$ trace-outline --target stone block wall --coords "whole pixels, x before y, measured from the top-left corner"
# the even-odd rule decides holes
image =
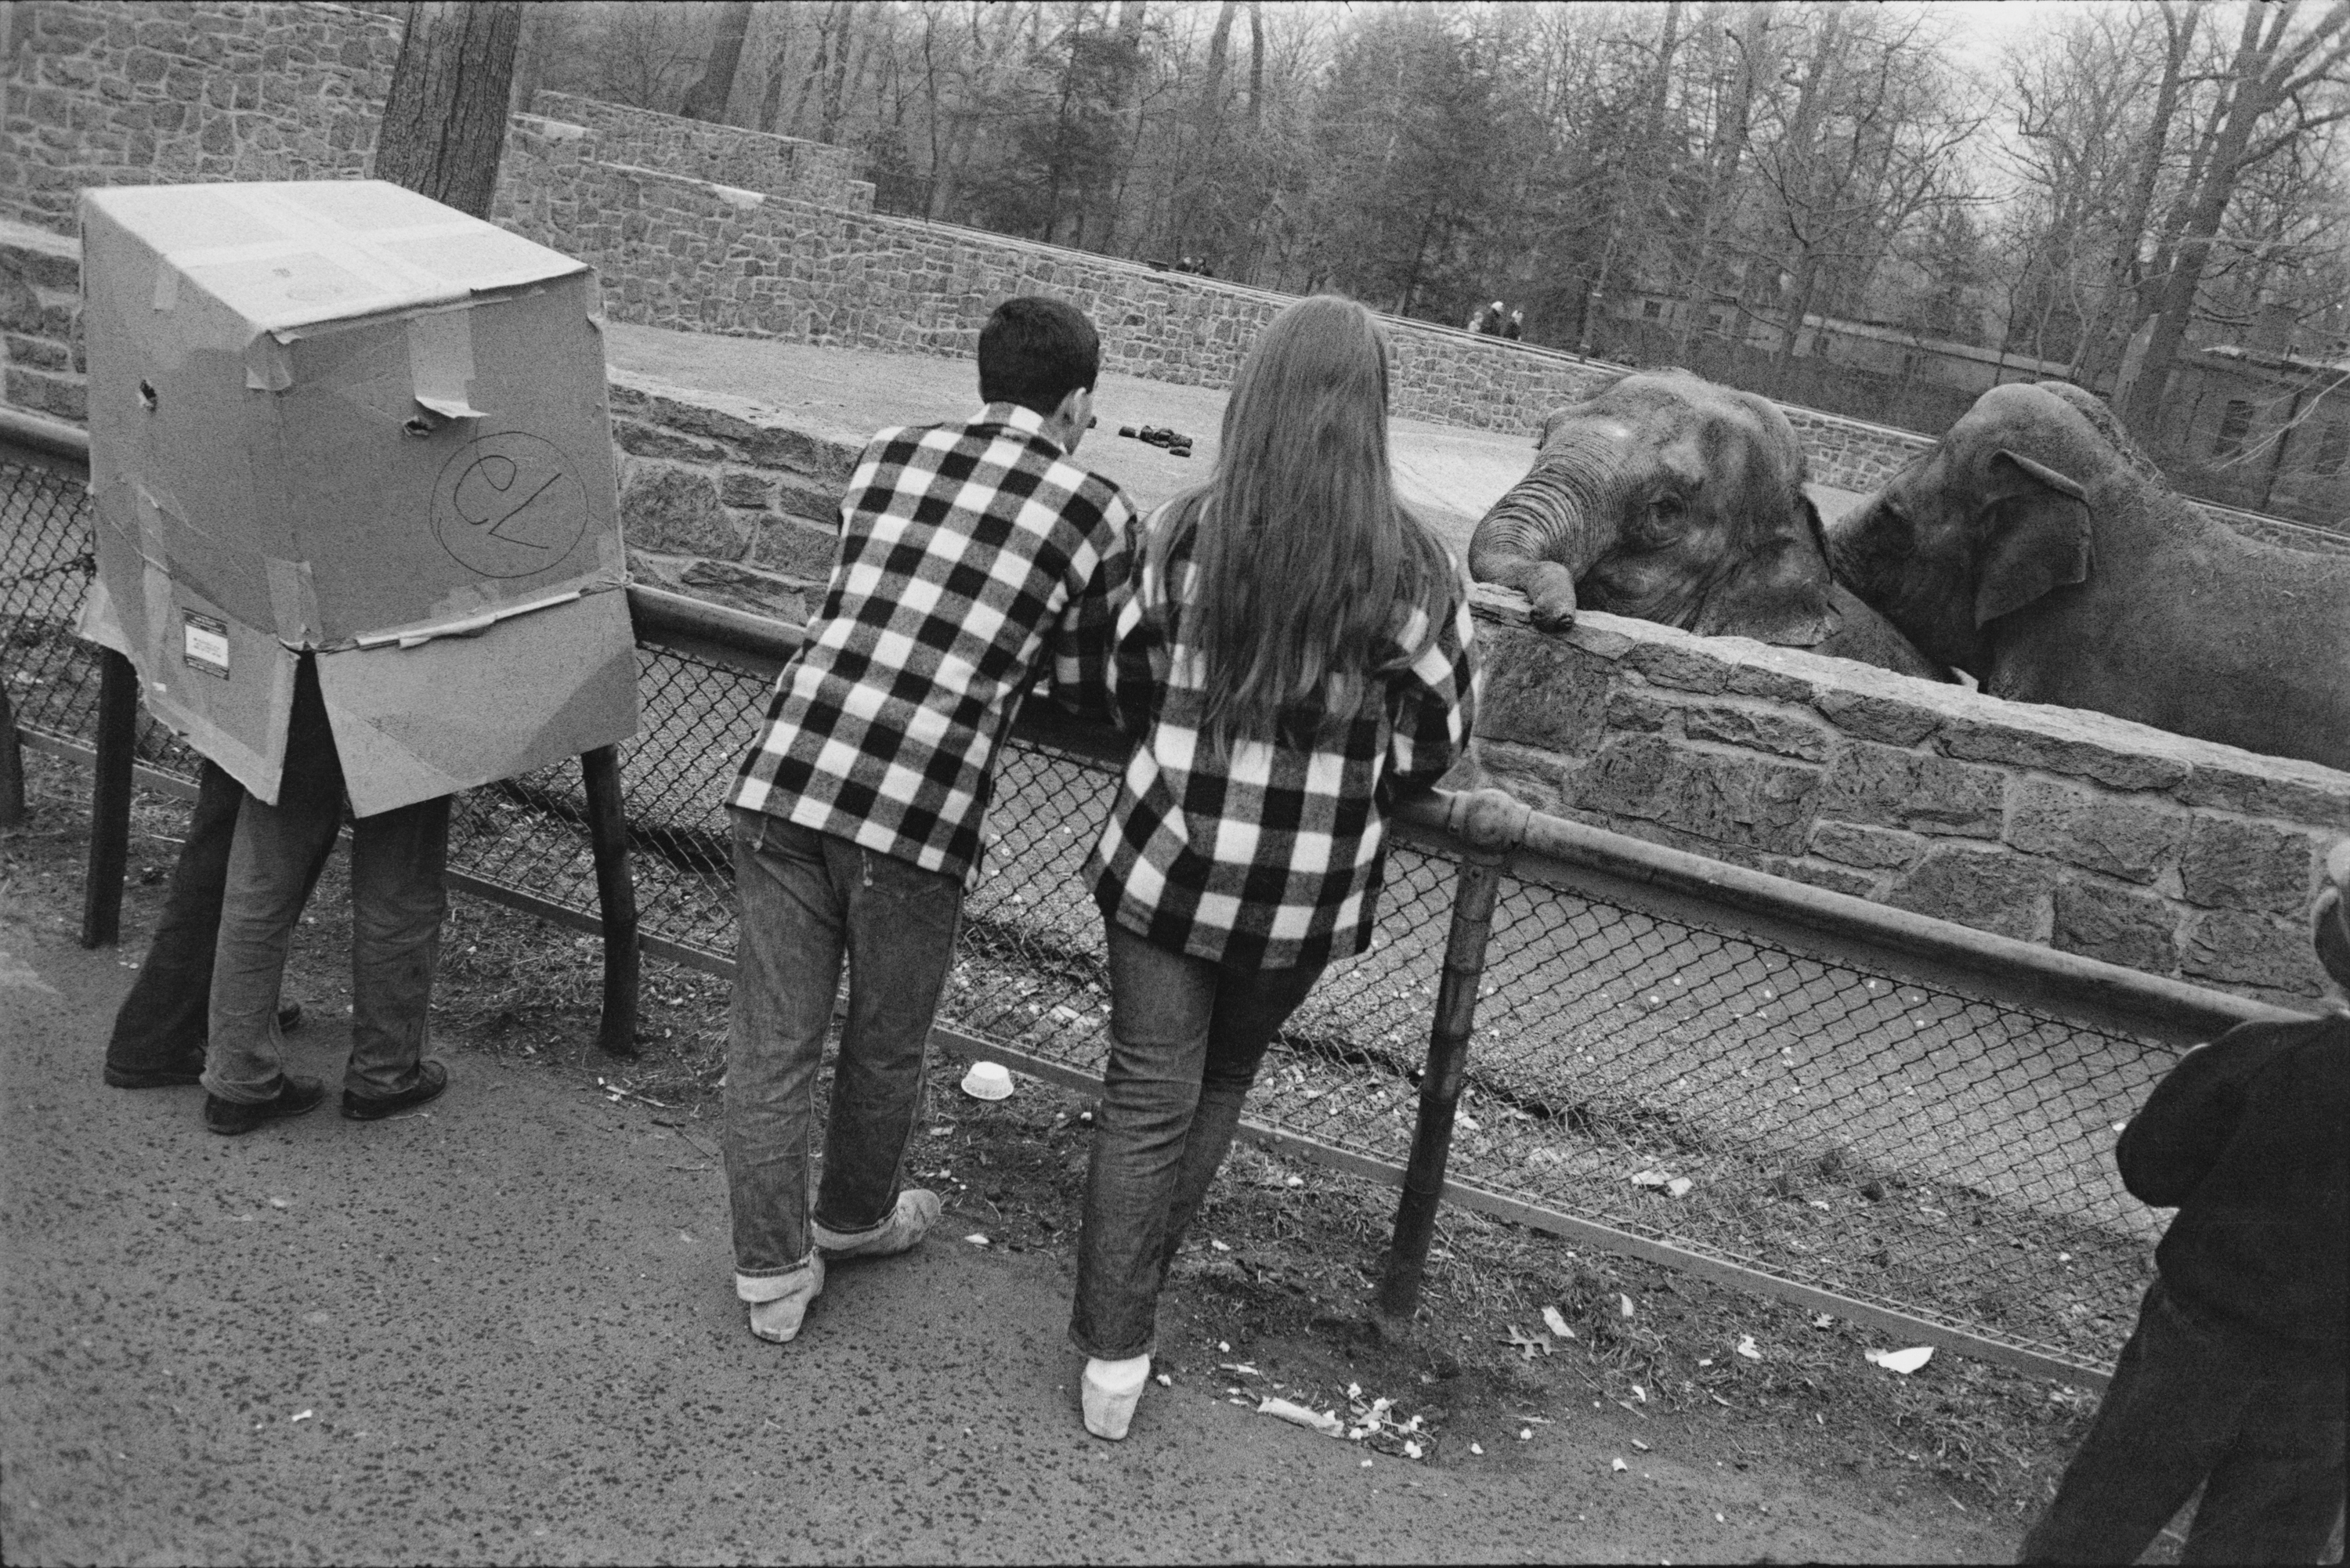
[[[73,229],[75,192],[80,186],[216,180],[291,180],[359,177],[367,168],[401,36],[399,19],[325,4],[265,4],[241,0],[13,0],[4,19],[7,57],[0,64],[0,214],[64,233]]]
[[[535,93],[530,109],[536,117],[579,125],[595,133],[602,159],[618,163],[662,169],[718,183],[864,213],[871,212],[874,186],[855,177],[855,154],[842,147],[646,110],[580,96],[543,90]]]
[[[1489,688],[1479,728],[1482,777],[1548,812],[1865,898],[2134,968],[2284,1002],[2305,1003],[2326,988],[2310,946],[2307,917],[2326,848],[2350,833],[2350,774],[2182,738],[2101,714],[2020,703],[1742,639],[1704,639],[1648,623],[1589,613],[1564,637],[1533,631],[1517,594],[1481,587],[1480,619]]]
[[[77,422],[86,419],[86,366],[79,334],[79,250],[77,241],[29,225],[0,218],[0,333],[5,357],[0,373],[0,400],[16,407]]]
[[[837,505],[868,433],[816,429],[798,418],[787,423],[760,405],[717,394],[681,389],[628,371],[613,371],[609,389],[624,532],[633,577],[801,625],[821,599],[837,544]]]

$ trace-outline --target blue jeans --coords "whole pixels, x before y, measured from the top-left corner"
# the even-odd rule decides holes
[[[930,1029],[952,959],[962,896],[960,879],[764,813],[733,813],[739,930],[731,1012],[723,1134],[738,1289],[803,1268],[814,1251],[811,1220],[851,1236],[879,1230],[895,1211],[903,1160],[921,1108]],[[808,1173],[816,1117],[815,1089],[846,957],[851,989],[826,1128],[822,1181],[811,1214]]]
[[[255,1103],[272,1098],[281,1085],[285,1045],[276,1021],[280,986],[293,930],[343,821],[344,778],[309,655],[300,662],[276,805],[246,795],[241,805],[229,858],[213,966],[204,1088],[224,1100]],[[443,884],[450,800],[445,796],[355,820],[351,859],[353,1026],[343,1088],[363,1097],[382,1097],[409,1090],[418,1080],[446,895]]]
[[[2023,1563],[2133,1563],[2194,1491],[2204,1486],[2181,1563],[2316,1563],[2342,1515],[2345,1495],[2345,1370],[2342,1365],[2263,1345],[2180,1306],[2158,1280],[2149,1289],[2095,1422],[2060,1483],[2058,1494],[2022,1543]]]
[[[127,1073],[169,1072],[204,1056],[215,946],[231,850],[245,791],[226,771],[206,759],[201,763],[200,786],[154,935],[134,981],[116,1014],[104,1064],[109,1069]],[[304,897],[324,864],[324,853],[309,870]]]
[[[1107,930],[1112,1003],[1111,1048],[1095,1135],[1081,1236],[1070,1338],[1081,1352],[1100,1359],[1128,1359],[1154,1347],[1156,1303],[1171,1262],[1233,1140],[1244,1099],[1271,1040],[1317,982],[1323,965],[1265,971],[1228,970],[1201,959],[1158,948],[1111,921]]]

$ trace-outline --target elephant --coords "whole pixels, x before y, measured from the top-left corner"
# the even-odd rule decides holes
[[[1973,675],[1984,691],[2013,700],[2092,710],[2209,741],[2350,770],[2350,556],[2270,545],[2233,530],[2173,490],[2095,396],[2064,382],[2002,384],[1981,395],[1936,444],[1839,521],[1828,537],[1835,576],[1930,656]]]
[[[1804,451],[1782,411],[1767,399],[1711,383],[1682,369],[1627,373],[1588,399],[1553,410],[1543,423],[1533,469],[1487,512],[1471,537],[1471,576],[1526,593],[1534,627],[1555,632],[1572,625],[1579,607],[1656,621],[1703,634],[1740,636],[1842,656],[1930,680],[1950,679],[1830,576],[1818,513],[1806,494]]]

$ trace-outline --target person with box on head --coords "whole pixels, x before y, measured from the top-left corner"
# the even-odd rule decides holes
[[[210,969],[203,1083],[207,1127],[234,1136],[317,1106],[323,1085],[286,1067],[279,991],[292,932],[348,811],[354,820],[351,1048],[342,1075],[344,1116],[372,1121],[427,1102],[446,1085],[445,1069],[424,1057],[452,794],[629,738],[637,727],[635,663],[592,274],[585,265],[384,181],[94,187],[80,196],[96,576],[80,629],[132,660],[146,707],[240,785]],[[192,940],[216,841],[174,881],[176,1006],[199,989]],[[227,795],[215,790],[198,807],[207,836],[218,834]]]
[[[951,958],[965,884],[977,872],[994,754],[1023,695],[1041,672],[1071,707],[1099,690],[1133,514],[1115,484],[1070,462],[1091,420],[1099,340],[1083,314],[1058,300],[1018,296],[996,307],[978,337],[978,374],[984,408],[967,422],[883,431],[866,448],[842,502],[839,545],[826,597],[778,680],[767,718],[732,791],[740,929],[731,1019],[723,1137],[732,1216],[735,1288],[757,1337],[789,1342],[824,1285],[826,1259],[899,1253],[919,1241],[942,1211],[935,1193],[899,1186],[903,1159],[921,1104],[929,1033]],[[813,1094],[845,955],[851,985],[825,1136],[822,1183],[809,1202]]]
[[[1224,411],[1216,473],[1154,512],[1145,525],[1107,678],[1133,750],[1105,827],[1085,867],[1106,924],[1112,1035],[1084,1210],[1069,1337],[1085,1355],[1081,1414],[1094,1435],[1122,1440],[1148,1376],[1158,1297],[1171,1262],[1230,1147],[1265,1049],[1330,961],[1367,949],[1385,870],[1387,815],[1398,800],[1431,789],[1460,756],[1471,731],[1475,681],[1468,576],[1436,535],[1395,497],[1388,449],[1387,341],[1376,317],[1357,302],[1323,295],[1291,305],[1266,327],[1243,362]]]
[[[2091,1429],[2020,1553],[2022,1563],[2133,1563],[2200,1485],[2202,1489],[2182,1563],[2316,1563],[2338,1536],[2345,1502],[2345,1321],[2350,1304],[2350,1010],[2337,1005],[2328,1015],[2293,1023],[2247,1023],[2183,1057],[2125,1127],[2115,1152],[2126,1188],[2144,1202],[2178,1210],[2157,1251],[2158,1272]],[[2329,976],[2350,992],[2350,840],[2334,846],[2314,916],[2316,951]]]

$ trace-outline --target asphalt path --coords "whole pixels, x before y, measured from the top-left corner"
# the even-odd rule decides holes
[[[1544,1428],[1540,1440],[1430,1466],[1377,1457],[1229,1405],[1206,1361],[1147,1397],[1126,1444],[1087,1438],[1076,1411],[1077,1358],[1062,1339],[1069,1285],[1055,1254],[987,1250],[961,1240],[982,1221],[960,1215],[914,1255],[836,1269],[798,1343],[779,1348],[752,1339],[730,1289],[723,1185],[707,1133],[656,1125],[645,1106],[613,1104],[567,1073],[445,1045],[453,1087],[423,1112],[365,1126],[320,1111],[231,1140],[202,1129],[199,1089],[130,1093],[101,1086],[102,1036],[147,934],[135,899],[122,950],[83,951],[70,938],[78,888],[20,878],[0,906],[0,1557],[21,1563],[1330,1560],[1335,1561],[1912,1559],[1957,1545],[1872,1498],[1811,1494],[1794,1473],[1636,1453],[1622,1471],[1606,1431]],[[324,1021],[295,1036],[296,1065],[336,1082],[348,1035]]]

